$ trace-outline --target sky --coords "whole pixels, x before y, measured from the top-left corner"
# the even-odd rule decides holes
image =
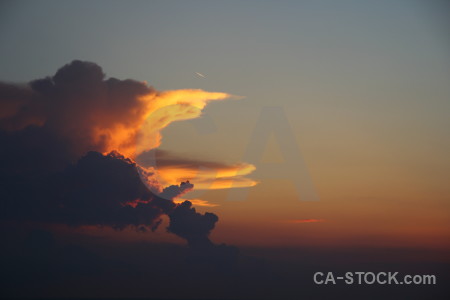
[[[199,213],[212,212],[220,218],[209,238],[214,242],[245,248],[259,247],[267,249],[334,249],[358,247],[423,249],[440,253],[439,259],[448,262],[450,227],[450,157],[450,117],[450,26],[449,5],[444,1],[344,1],[0,1],[0,82],[24,83],[54,75],[58,69],[74,60],[93,62],[102,68],[107,78],[132,79],[150,86],[161,93],[153,115],[141,129],[149,134],[137,142],[139,149],[158,149],[145,154],[126,151],[117,131],[106,132],[116,136],[112,147],[89,149],[101,152],[114,148],[142,165],[159,167],[158,179],[165,187],[189,180],[195,187],[177,200],[190,199]],[[170,232],[160,229],[169,225],[169,217],[162,216],[162,228],[144,236],[128,229],[116,232],[86,224],[76,233],[125,240],[185,244],[185,237],[175,229]],[[197,110],[176,115],[171,103],[177,97],[188,97]],[[205,94],[193,94],[192,89],[201,89]],[[170,119],[167,123],[158,113]],[[83,117],[72,122],[85,122]]]

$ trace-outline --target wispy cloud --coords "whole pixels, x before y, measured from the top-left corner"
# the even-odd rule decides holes
[[[169,185],[178,184],[179,182],[188,180],[194,183],[196,190],[222,189],[244,187],[251,187],[257,184],[255,180],[245,177],[250,174],[255,170],[255,166],[245,163],[228,164],[224,163],[198,159],[182,157],[167,151],[156,149],[142,154],[137,159],[140,165],[156,168],[159,181],[164,182],[165,185]]]

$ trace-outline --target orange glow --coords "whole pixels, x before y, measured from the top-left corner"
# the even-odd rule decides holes
[[[203,108],[205,107],[208,101],[221,100],[232,97],[230,94],[214,92],[209,92],[198,89],[188,89],[184,90],[179,90],[167,91],[159,93],[156,96],[152,94],[147,96],[142,97],[142,101],[148,102],[147,111],[145,115],[145,120],[140,126],[137,140],[136,149],[134,154],[137,155],[145,151],[158,147],[161,142],[161,136],[160,131],[171,123],[177,121],[192,119],[199,117]]]
[[[243,176],[250,174],[256,169],[254,165],[242,163],[223,167],[194,168],[184,167],[168,167],[158,168],[158,180],[165,185],[177,184],[181,181],[188,180],[195,184],[195,190],[219,189],[223,189],[241,187],[249,187],[254,186],[258,183],[251,179],[246,178]]]
[[[161,142],[161,131],[171,123],[177,121],[192,119],[200,116],[203,109],[209,101],[226,99],[231,97],[238,98],[227,93],[209,92],[198,89],[186,89],[152,93],[146,95],[139,98],[134,112],[127,116],[127,122],[121,122],[105,127],[97,126],[93,128],[92,133],[97,144],[106,144],[104,154],[114,150],[119,152],[125,156],[134,159],[141,153],[158,147]],[[210,168],[195,168],[172,166],[158,168],[157,166],[146,168],[138,165],[141,177],[147,185],[155,194],[159,194],[165,186],[176,185],[185,180],[191,180],[195,185],[195,189],[222,189],[236,187],[251,187],[258,183],[244,177],[255,170],[254,165],[241,163],[233,165]],[[191,202],[195,205],[212,207],[217,205],[198,199],[192,199]],[[126,203],[132,206],[139,203]]]
[[[87,134],[91,134],[94,142],[102,147],[104,152],[108,153],[114,150],[118,151],[125,156],[133,159],[142,152],[158,147],[161,142],[161,136],[160,131],[174,121],[186,120],[195,118],[201,115],[201,111],[209,101],[226,99],[233,96],[226,93],[209,92],[198,89],[187,89],[185,90],[177,90],[153,93],[150,93],[137,99],[133,108],[125,115],[121,116],[122,120],[115,122],[109,119],[111,117],[106,110],[103,116],[101,111],[92,117],[92,126]]]
[[[205,200],[197,199],[189,199],[175,198],[173,201],[174,203],[179,204],[187,200],[191,202],[191,203],[196,206],[211,207],[215,207],[220,205],[218,204],[211,203]]]

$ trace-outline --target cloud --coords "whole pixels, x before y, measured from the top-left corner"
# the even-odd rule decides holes
[[[42,172],[61,170],[69,163],[73,163],[90,150],[106,154],[117,150],[126,157],[133,158],[142,153],[149,153],[149,149],[159,146],[161,137],[160,131],[172,122],[198,117],[208,101],[219,100],[231,97],[229,94],[190,89],[159,92],[145,83],[134,80],[121,80],[113,78],[107,78],[100,67],[94,63],[75,60],[59,69],[53,76],[35,80],[27,84],[14,84],[0,83],[0,133],[6,146],[0,152],[3,157],[17,157],[10,169],[15,172],[39,167]],[[255,181],[243,177],[255,168],[250,164],[223,165],[204,162],[200,168],[195,169],[195,160],[187,164],[170,167],[166,165],[157,169],[144,165],[138,167],[145,182],[154,193],[160,193],[167,185],[177,185],[183,181],[195,179],[196,189],[212,189],[232,187],[246,187],[256,185]]]
[[[177,204],[161,198],[151,192],[142,182],[137,171],[135,163],[115,152],[106,155],[91,151],[74,164],[69,165],[62,171],[43,176],[39,179],[26,173],[13,176],[1,173],[2,177],[6,182],[7,187],[1,189],[3,209],[0,213],[0,218],[11,220],[29,220],[47,223],[60,223],[74,226],[91,225],[109,226],[119,230],[128,226],[141,227],[151,227],[158,223],[160,216],[169,213]]]
[[[7,131],[13,131],[22,129],[30,125],[41,125],[45,122],[45,117],[38,99],[38,95],[29,85],[17,85],[0,82],[0,88],[1,94],[0,103],[1,107],[0,116],[0,128]]]
[[[216,247],[224,248],[229,246],[218,246],[212,243],[208,237],[219,217],[212,213],[200,214],[194,209],[191,202],[187,201],[179,203],[165,199],[151,192],[140,178],[136,163],[115,152],[105,155],[98,152],[91,151],[74,164],[70,165],[62,171],[49,175],[38,180],[34,177],[27,174],[19,174],[15,176],[6,176],[2,171],[0,175],[5,185],[0,191],[2,208],[0,215],[0,220],[25,221],[32,221],[46,223],[67,224],[71,226],[84,226],[88,225],[107,226],[120,230],[130,226],[135,227],[138,231],[156,230],[161,223],[162,214],[168,215],[170,220],[168,231],[185,239],[190,247],[205,254],[217,253]],[[186,191],[193,188],[192,184],[186,182],[176,186],[171,186],[162,191],[166,198],[176,198],[183,195]],[[214,254],[215,259],[220,259]]]
[[[165,199],[169,199],[172,200],[175,198],[185,194],[193,189],[194,185],[192,184],[188,181],[184,182],[181,182],[180,185],[172,185],[163,189],[162,193],[159,194],[159,196]]]
[[[245,163],[231,164],[191,158],[185,158],[165,150],[155,149],[144,152],[135,159],[140,165],[154,168],[158,170],[157,175],[159,181],[168,184],[173,184],[187,180],[195,182],[196,190],[221,189],[256,186],[257,182],[244,176],[251,174],[256,169],[254,165]]]
[[[221,262],[223,255],[228,260],[236,258],[237,250],[225,245],[215,245],[209,239],[209,235],[219,218],[213,213],[199,214],[188,200],[177,204],[181,196],[195,187],[189,181],[177,182],[165,188],[155,177],[157,169],[138,165],[133,159],[139,153],[160,146],[160,130],[172,122],[198,117],[208,101],[225,99],[231,95],[223,93],[212,93],[200,90],[157,91],[144,83],[132,80],[105,79],[105,75],[99,66],[90,62],[74,61],[59,69],[54,76],[36,80],[24,85],[0,83],[0,164],[0,179],[2,183],[0,190],[0,220],[64,224],[75,226],[107,226],[120,230],[130,226],[140,231],[156,230],[161,223],[161,215],[167,215],[170,220],[168,231],[185,239],[199,256]]]
[[[183,201],[188,201],[192,203],[195,206],[210,207],[214,207],[219,206],[219,204],[213,203],[211,203],[205,200],[199,199],[189,199],[189,200],[181,198],[175,198],[173,201],[174,203],[179,204],[185,202]]]
[[[170,220],[170,224],[167,230],[178,235],[186,239],[191,246],[198,247],[208,246],[211,245],[211,241],[207,237],[212,229],[214,228],[215,224],[218,220],[218,217],[212,213],[205,213],[204,215],[198,214],[189,201],[185,201],[176,207],[169,216]]]
[[[222,100],[231,96],[225,93],[208,92],[201,90],[177,90],[160,92],[145,83],[133,80],[105,79],[105,75],[100,67],[93,63],[75,60],[59,69],[54,76],[36,80],[26,85],[16,85],[1,83],[0,88],[0,104],[2,111],[0,118],[0,129],[6,131],[15,131],[24,129],[28,126],[33,125],[40,128],[43,133],[47,133],[64,142],[68,158],[73,160],[80,157],[88,151],[97,151],[105,154],[115,150],[132,159],[141,152],[155,148],[160,144],[160,130],[172,122],[198,117],[208,101]]]

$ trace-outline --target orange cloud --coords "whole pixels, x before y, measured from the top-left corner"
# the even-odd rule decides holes
[[[182,90],[176,90],[159,92],[155,95],[151,94],[141,97],[141,101],[148,103],[144,117],[145,120],[142,122],[138,133],[135,154],[137,155],[145,151],[158,147],[161,142],[161,136],[160,131],[166,127],[172,122],[197,118],[201,115],[201,111],[209,101],[221,100],[232,97],[237,97],[226,93],[213,92],[209,92],[198,89],[186,89]]]
[[[211,168],[179,167],[173,167],[167,166],[158,168],[158,180],[167,184],[175,184],[183,180],[189,180],[195,183],[196,190],[215,189],[221,189],[235,187],[249,187],[254,186],[258,183],[251,179],[242,176],[247,175],[255,170],[254,166],[250,164],[242,164],[238,164]]]
[[[193,205],[197,206],[210,207],[215,207],[220,205],[218,204],[211,203],[205,200],[197,199],[188,199],[176,198],[172,201],[177,204],[183,203],[185,200],[190,201]]]
[[[161,143],[161,135],[160,131],[166,127],[172,122],[193,119],[199,117],[203,109],[209,101],[220,100],[232,97],[232,95],[226,93],[210,92],[198,89],[185,89],[160,92],[155,92],[152,90],[147,94],[140,96],[135,99],[136,105],[132,107],[133,119],[129,119],[124,122],[117,122],[105,127],[93,127],[95,140],[108,140],[105,152],[116,150],[123,154],[127,157],[134,158],[141,153],[158,147]]]

